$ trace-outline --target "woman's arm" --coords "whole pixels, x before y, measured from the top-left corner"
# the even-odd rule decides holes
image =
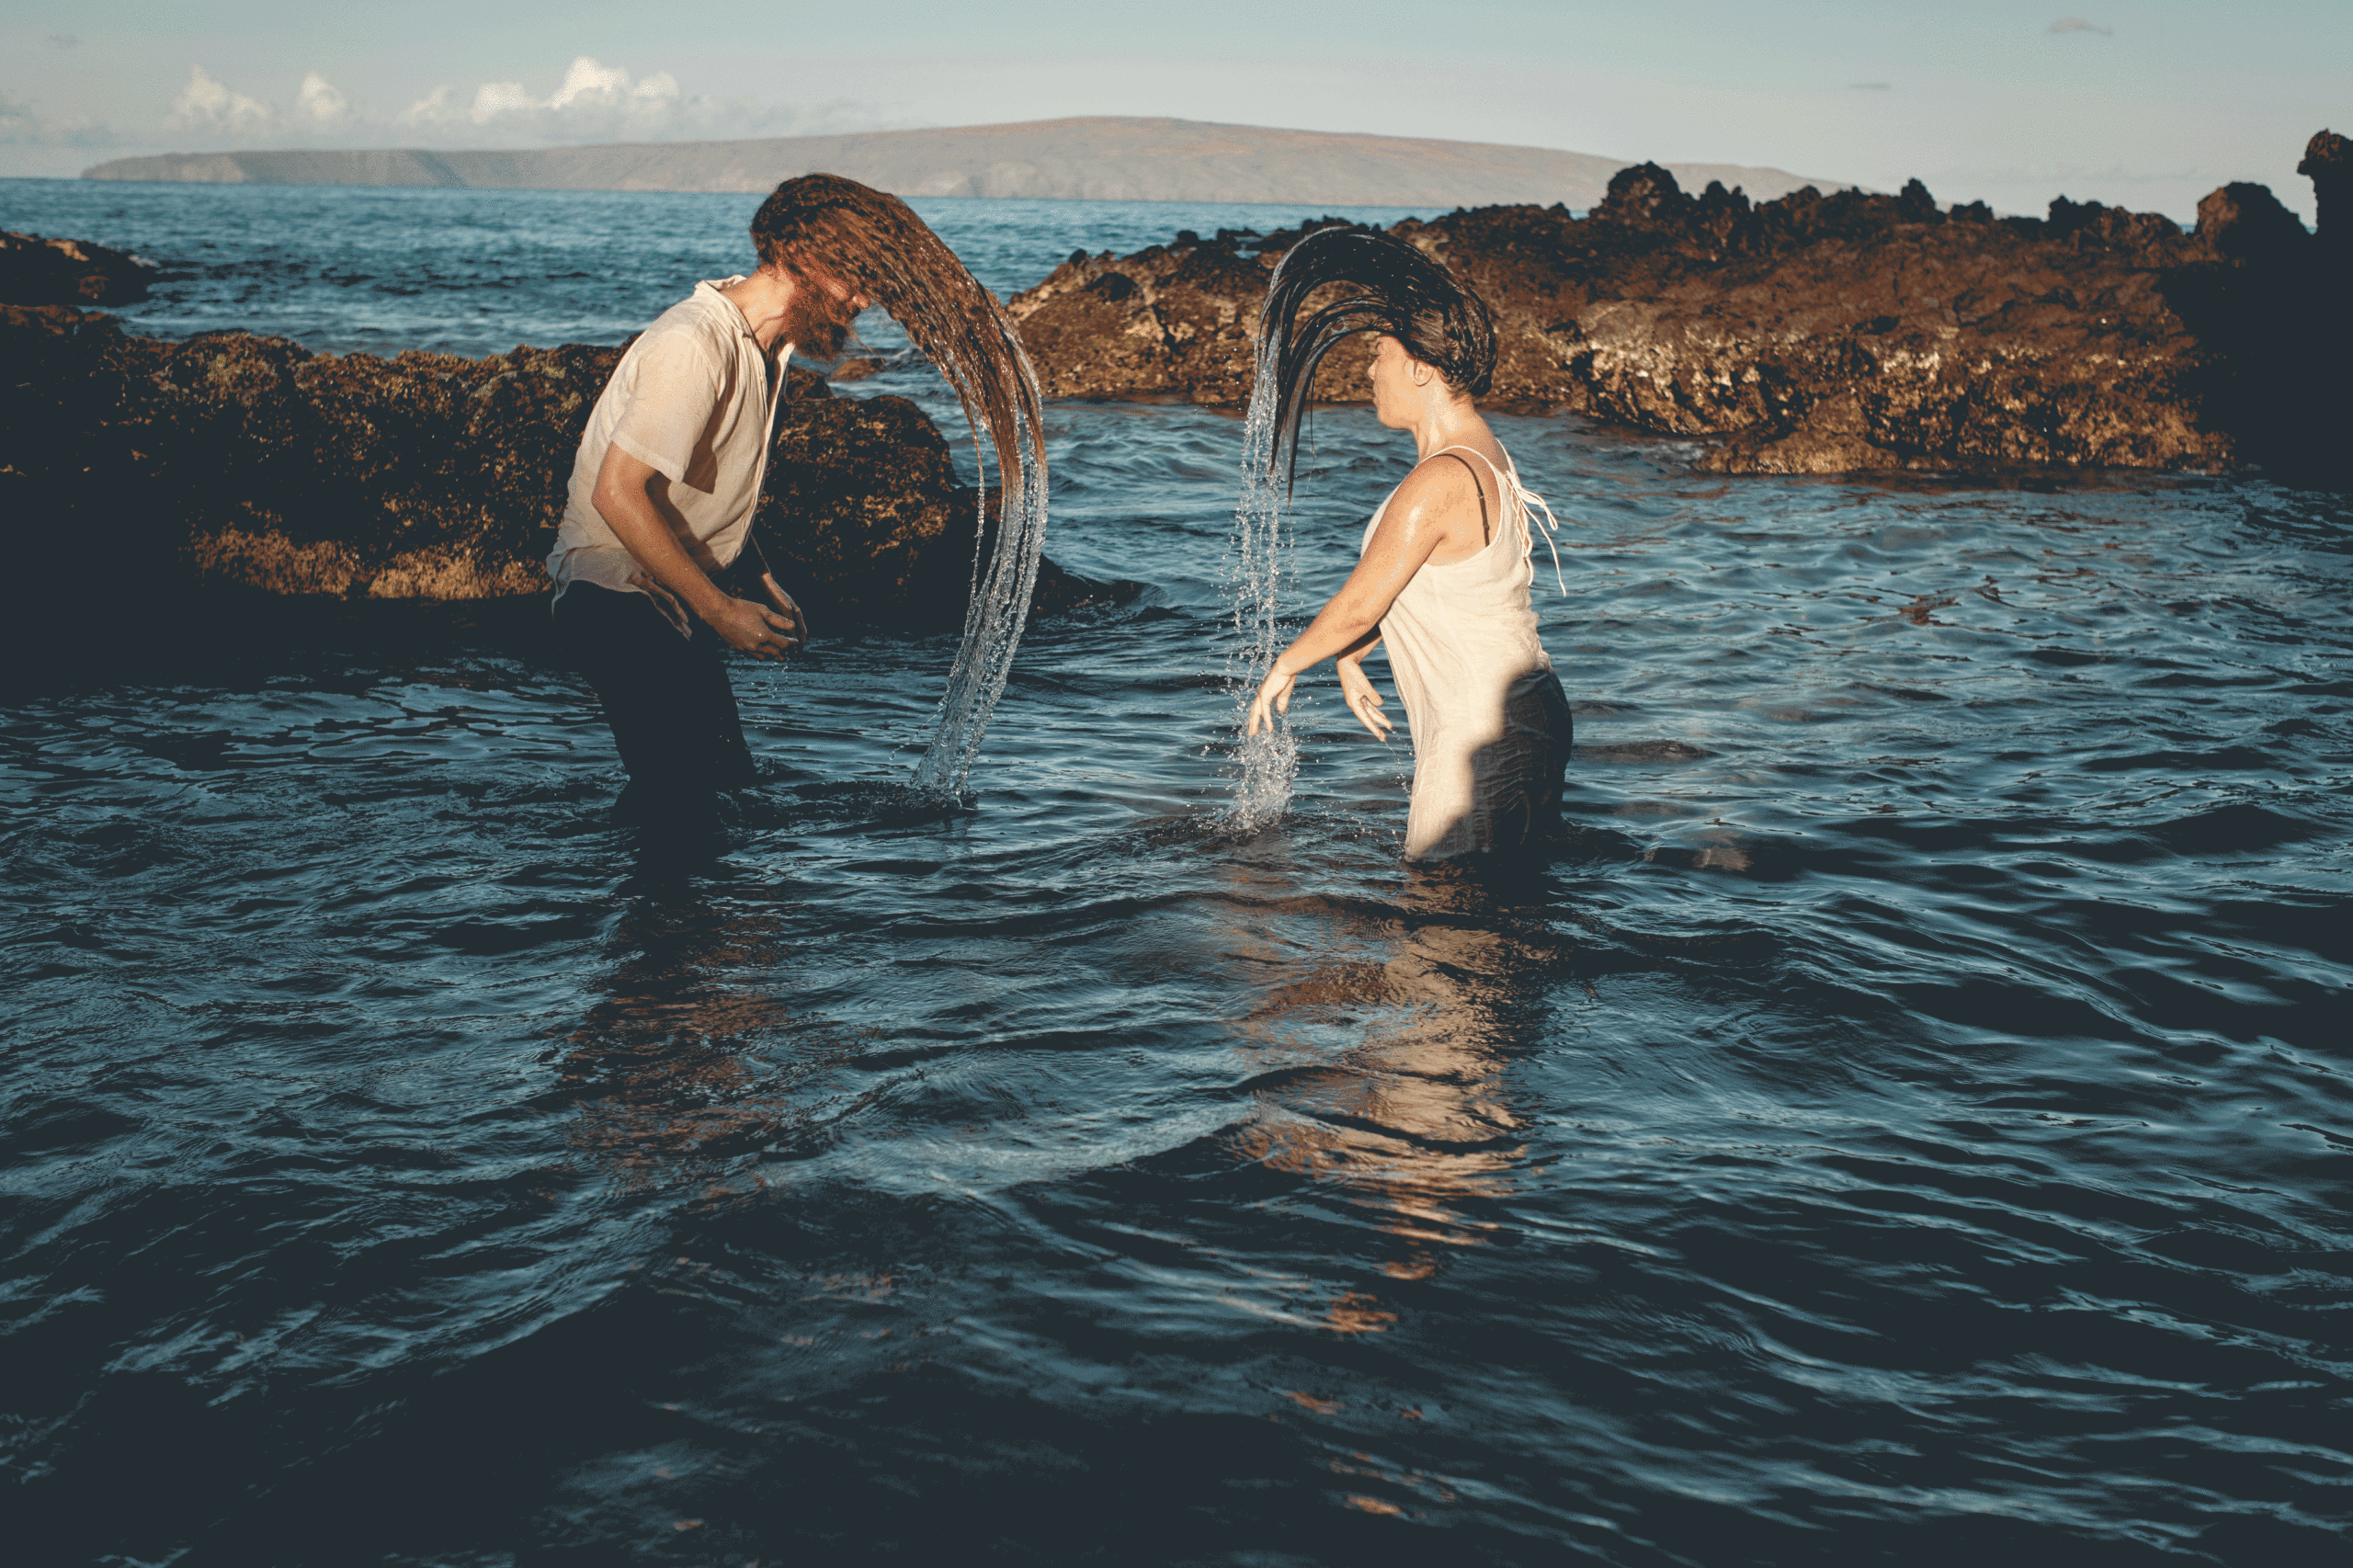
[[[1383,616],[1415,574],[1476,512],[1476,482],[1461,463],[1425,464],[1407,478],[1392,496],[1380,524],[1350,577],[1301,635],[1279,656],[1251,704],[1245,733],[1254,735],[1273,726],[1273,712],[1286,712],[1296,677],[1326,658],[1370,650]]]
[[[1346,703],[1375,738],[1387,741],[1393,727],[1381,711],[1385,700],[1362,670],[1362,661],[1381,641],[1378,629],[1338,656],[1335,664]]]

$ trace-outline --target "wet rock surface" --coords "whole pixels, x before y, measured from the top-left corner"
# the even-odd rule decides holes
[[[0,303],[31,306],[52,305],[79,306],[128,302],[146,298],[151,283],[160,276],[158,267],[142,258],[85,241],[0,232]]]
[[[2161,216],[2058,199],[2044,219],[1995,218],[1981,205],[1943,210],[1916,180],[1896,197],[1805,190],[1760,205],[1715,183],[1695,198],[1655,164],[1621,170],[1600,206],[1580,220],[1563,208],[1487,207],[1393,230],[1441,257],[1481,291],[1495,312],[1501,340],[1491,406],[1560,409],[1665,436],[1707,438],[1700,467],[1755,473],[2032,466],[2216,469],[2245,461],[2326,465],[2351,404],[2331,366],[2352,345],[2340,265],[2264,187],[2231,185],[2207,198],[2192,233]],[[1188,234],[1126,257],[1077,255],[1010,303],[1051,393],[1069,397],[1159,396],[1237,405],[1249,394],[1257,311],[1276,259],[1315,224],[1276,233]],[[1316,382],[1320,399],[1361,402],[1365,353],[1330,358]],[[2315,136],[2305,163],[2327,206],[2345,163],[2342,138]]]
[[[394,357],[313,355],[290,340],[226,332],[174,343],[121,334],[105,314],[53,306],[0,309],[0,351],[15,371],[0,390],[0,492],[18,556],[60,590],[57,614],[74,596],[124,590],[151,602],[200,585],[352,600],[471,601],[540,595],[581,430],[622,350],[576,345],[473,358],[413,351]],[[916,406],[902,398],[835,399],[819,376],[795,366],[755,531],[768,560],[822,631],[863,623],[929,631],[961,626],[976,536],[977,494],[957,481],[944,440]],[[1111,596],[1114,589],[1070,577],[1046,563],[1036,608],[1046,614]]]

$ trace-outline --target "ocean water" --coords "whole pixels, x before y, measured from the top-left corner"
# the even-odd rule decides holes
[[[1410,751],[1356,732],[1327,675],[1303,684],[1291,809],[1238,828],[1222,560],[1239,487],[1240,421],[1179,405],[1052,405],[1051,554],[1075,571],[1146,584],[1136,602],[1032,628],[960,812],[911,811],[903,790],[952,649],[943,638],[819,639],[794,665],[733,672],[764,778],[705,858],[641,846],[605,819],[620,778],[602,722],[519,617],[355,607],[0,700],[0,1518],[23,1562],[438,1565],[938,1562],[1237,1564],[2343,1562],[2353,1512],[2353,1063],[2346,991],[2353,962],[2353,508],[2252,475],[1889,482],[1695,477],[1686,448],[1541,418],[1496,422],[1524,473],[1563,517],[1566,592],[1539,595],[1580,739],[1561,844],[1492,878],[1399,864]],[[737,268],[748,198],[0,184],[0,225],[126,244],[183,275],[123,316],[142,332],[247,325],[336,350],[618,340],[699,278]],[[922,210],[995,288],[1022,287],[1069,253],[1305,215],[1246,209],[933,201]],[[1301,470],[1295,614],[1320,604],[1410,448],[1347,409],[1319,412]],[[947,401],[903,362],[870,386]]]

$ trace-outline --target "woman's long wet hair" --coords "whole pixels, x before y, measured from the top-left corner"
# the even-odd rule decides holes
[[[1267,449],[1269,478],[1280,477],[1288,486],[1295,477],[1298,430],[1316,371],[1330,350],[1345,338],[1364,332],[1395,336],[1412,358],[1433,368],[1454,392],[1476,398],[1491,388],[1497,352],[1494,319],[1484,301],[1441,264],[1411,244],[1378,230],[1330,228],[1310,234],[1285,253],[1269,285],[1261,311],[1258,375],[1276,391],[1270,442]],[[1328,284],[1347,290],[1300,321],[1307,298]]]
[[[762,263],[779,265],[798,277],[806,271],[832,277],[884,308],[955,390],[977,437],[985,429],[992,440],[1009,507],[1020,498],[1023,434],[1026,430],[1032,460],[1042,476],[1044,457],[1038,383],[1007,311],[903,200],[841,176],[812,173],[779,183],[752,220],[751,235]]]

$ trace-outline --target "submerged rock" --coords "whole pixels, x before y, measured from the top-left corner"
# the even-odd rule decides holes
[[[1711,438],[1701,466],[1743,473],[2023,465],[2219,468],[2237,461],[2325,461],[2352,404],[2332,368],[2349,343],[2344,280],[2303,227],[2264,187],[2229,186],[2206,199],[2194,233],[2162,217],[2058,199],[2044,219],[1996,219],[1980,204],[1943,210],[1917,180],[1895,197],[1806,189],[1762,205],[1714,183],[1695,198],[1655,164],[1621,170],[1602,202],[1581,220],[1561,207],[1486,207],[1392,231],[1441,257],[1482,291],[1497,317],[1500,351],[1491,406],[1563,410],[1662,435]],[[1247,401],[1258,307],[1279,253],[1326,220],[1294,232],[1193,235],[1125,257],[1077,255],[1010,303],[1051,393],[1067,397],[1176,396],[1222,405]],[[1328,359],[1314,390],[1321,400],[1362,402],[1364,353]],[[2314,137],[2304,164],[2328,205],[2345,163],[2342,137]]]
[[[223,332],[175,343],[124,335],[101,314],[55,307],[0,311],[0,350],[17,371],[0,391],[0,486],[18,544],[59,583],[226,584],[278,594],[381,599],[469,600],[540,593],[581,432],[622,350],[574,345],[472,359],[411,350],[393,358],[313,354],[289,340]],[[862,622],[930,631],[961,625],[976,538],[977,493],[957,482],[944,439],[906,399],[835,400],[820,376],[795,366],[755,530],[776,574],[824,630]],[[1037,609],[1047,613],[1110,596],[1112,589],[1069,576],[1046,563]]]

